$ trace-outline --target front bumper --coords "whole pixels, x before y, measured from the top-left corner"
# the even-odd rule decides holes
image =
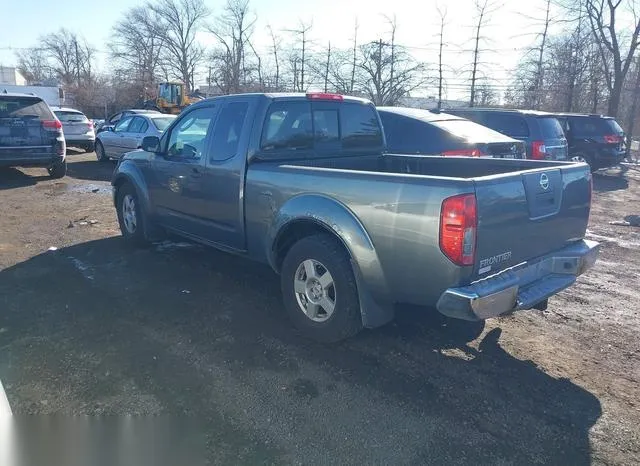
[[[532,261],[523,263],[471,284],[467,286],[447,289],[438,300],[437,309],[446,316],[467,320],[482,320],[517,310],[530,309],[573,284],[578,276],[594,265],[598,256],[600,244],[593,241],[583,240],[565,248]]]

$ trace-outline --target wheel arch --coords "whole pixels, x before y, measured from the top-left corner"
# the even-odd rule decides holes
[[[384,273],[372,240],[363,225],[356,216],[348,207],[336,200],[323,195],[308,194],[295,197],[284,204],[276,215],[269,231],[269,235],[267,257],[272,268],[279,273],[285,256],[293,245],[302,238],[320,233],[331,235],[339,241],[349,257],[358,288],[363,325],[367,327],[377,327],[393,319],[393,306]]]

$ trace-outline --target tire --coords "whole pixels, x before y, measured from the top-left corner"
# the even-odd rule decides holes
[[[95,149],[95,144],[88,144],[88,145],[84,147],[85,152],[88,153],[93,152]]]
[[[283,262],[281,273],[281,287],[285,308],[294,326],[307,336],[315,340],[326,343],[339,341],[355,335],[362,329],[362,323],[356,282],[348,255],[339,241],[328,234],[319,234],[301,239],[290,248]]]
[[[148,243],[145,233],[146,219],[138,198],[135,188],[129,183],[125,183],[118,188],[116,198],[116,205],[118,221],[123,238],[129,243],[138,246],[142,246]]]
[[[102,144],[99,140],[95,144],[95,151],[97,159],[100,162],[105,162],[109,161],[109,159],[106,155]]]
[[[597,170],[599,168],[595,166],[595,165],[592,157],[586,154],[578,153],[570,157],[571,161],[578,162],[583,162],[587,163],[590,167],[591,172],[593,172]]]
[[[62,178],[66,176],[67,170],[67,164],[66,160],[61,161],[63,162],[58,162],[54,163],[51,167],[47,168],[49,175],[53,179],[58,179]]]

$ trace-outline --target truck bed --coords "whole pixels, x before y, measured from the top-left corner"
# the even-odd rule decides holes
[[[561,249],[583,238],[588,223],[590,200],[589,187],[590,173],[587,164],[548,161],[432,157],[387,154],[350,157],[261,162],[251,163],[247,172],[246,211],[250,241],[267,233],[263,230],[270,221],[263,218],[264,211],[256,210],[253,206],[264,204],[264,196],[267,191],[273,200],[273,213],[289,199],[301,196],[327,196],[339,202],[355,215],[368,233],[385,268],[386,280],[394,293],[402,302],[417,303],[437,300],[448,284],[466,285],[495,273]],[[475,265],[466,267],[455,266],[443,256],[438,245],[438,229],[443,199],[465,193],[474,193],[477,201],[478,228]],[[248,244],[252,251],[264,249],[261,243]],[[309,202],[310,213],[316,208],[315,203]],[[545,181],[546,188],[541,186],[541,176]]]

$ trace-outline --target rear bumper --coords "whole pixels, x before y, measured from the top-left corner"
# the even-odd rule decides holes
[[[557,293],[573,284],[578,276],[594,265],[599,253],[599,243],[583,240],[565,248],[532,261],[521,264],[464,287],[450,288],[442,294],[437,304],[438,311],[447,316],[467,320],[482,320],[517,310],[530,309]]]
[[[598,151],[595,155],[594,160],[597,165],[602,167],[606,167],[616,165],[623,161],[626,155],[626,151],[623,150],[609,149]]]
[[[36,153],[34,154],[17,154],[13,153],[7,154],[3,154],[0,150],[0,167],[20,167],[37,166],[48,167],[56,163],[62,162],[65,158],[65,155]]]
[[[67,146],[82,145],[89,145],[95,143],[95,134],[89,135],[73,135],[65,136],[65,139]]]

